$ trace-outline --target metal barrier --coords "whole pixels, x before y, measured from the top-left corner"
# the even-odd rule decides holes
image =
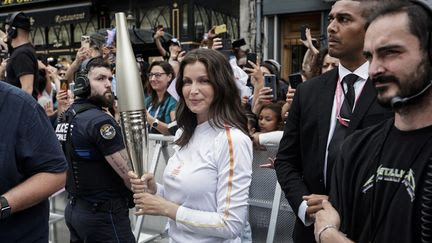
[[[61,189],[61,190],[53,194],[49,199],[49,205],[50,209],[49,218],[49,241],[54,243],[58,242],[58,233],[57,224],[62,221],[64,220],[64,212],[61,212],[57,210],[56,206],[57,198],[59,195],[64,196],[65,189]]]
[[[296,216],[289,205],[277,181],[275,170],[273,169],[260,168],[259,165],[265,163],[269,157],[275,157],[277,152],[278,146],[269,146],[264,150],[254,150],[252,182],[251,183],[249,197],[249,222],[251,226],[253,242],[280,243],[292,242],[292,232],[294,228],[295,218]]]

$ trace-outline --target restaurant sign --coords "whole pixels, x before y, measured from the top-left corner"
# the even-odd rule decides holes
[[[37,8],[29,10],[22,10],[26,15],[30,17],[32,26],[34,27],[45,26],[51,26],[58,25],[75,23],[80,22],[89,21],[90,15],[91,1],[86,3],[82,3],[66,5],[41,8]],[[0,22],[4,21],[9,13],[10,12],[0,14]]]
[[[33,3],[42,2],[46,2],[50,0],[1,0],[0,3],[0,7],[4,7],[20,5]]]

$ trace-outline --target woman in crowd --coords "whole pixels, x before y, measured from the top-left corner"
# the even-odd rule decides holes
[[[169,160],[163,175],[163,184],[156,184],[153,175],[146,174],[140,179],[131,171],[130,175],[136,206],[139,210],[137,214],[161,215],[169,217],[169,235],[173,242],[240,242],[240,237],[247,219],[249,187],[251,182],[252,164],[252,144],[247,132],[247,120],[241,106],[240,95],[235,83],[232,70],[227,60],[217,51],[205,49],[200,49],[189,52],[181,63],[176,88],[180,98],[176,115],[179,129],[175,137],[176,145],[174,149],[175,153]]]
[[[145,101],[147,110],[147,121],[150,126],[149,133],[160,133],[166,135],[170,135],[168,128],[168,124],[175,120],[175,111],[177,103],[176,101],[167,91],[169,85],[175,76],[172,66],[168,62],[160,61],[155,61],[150,66],[148,75],[149,79],[149,88],[150,96],[147,97]]]
[[[333,69],[333,68],[337,68],[339,64],[339,59],[337,58],[331,57],[328,53],[328,47],[324,48],[320,51],[318,60],[319,60],[318,66],[322,67],[321,68],[321,70],[320,74],[322,74]]]

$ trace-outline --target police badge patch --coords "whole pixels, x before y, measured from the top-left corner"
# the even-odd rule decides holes
[[[114,138],[116,134],[115,128],[110,124],[104,124],[100,129],[100,133],[103,138],[109,140]]]

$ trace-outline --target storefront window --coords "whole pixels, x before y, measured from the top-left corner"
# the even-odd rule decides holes
[[[45,45],[46,41],[45,40],[45,28],[43,27],[38,27],[36,28],[35,28],[30,32],[33,45],[37,46],[38,45]]]
[[[195,5],[194,8],[194,13],[195,33],[195,38],[200,41],[203,37],[204,33],[208,32],[208,31],[211,27],[209,18],[209,14],[207,12],[205,8],[197,5]]]
[[[169,32],[171,31],[170,16],[170,10],[169,6],[161,6],[156,8],[148,9],[140,9],[139,12],[140,19],[139,22],[140,29],[149,30],[153,30],[157,25],[161,25],[164,26],[165,30]]]
[[[52,45],[55,48],[63,47],[71,45],[70,44],[70,25],[56,25],[58,26],[53,26],[49,28],[48,33],[48,44]]]
[[[92,33],[97,31],[98,27],[97,23],[97,19],[95,15],[90,22],[85,22],[76,24],[74,30],[74,43],[77,43],[81,41],[81,36],[84,35],[88,35]]]
[[[199,5],[195,5],[194,8],[195,36],[197,40],[201,40],[204,33],[207,33],[209,29],[213,26],[217,25],[226,24],[227,28],[227,32],[232,39],[238,39],[238,20],[234,17],[212,10],[206,8]]]

